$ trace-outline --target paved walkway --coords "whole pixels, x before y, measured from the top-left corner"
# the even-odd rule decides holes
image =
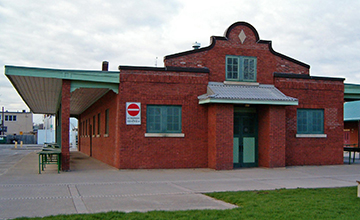
[[[58,174],[55,165],[48,165],[44,173],[38,175],[37,156],[34,150],[13,150],[7,149],[0,153],[8,152],[8,158],[14,153],[18,162],[9,164],[1,162],[6,159],[0,157],[0,207],[0,219],[5,219],[23,216],[31,217],[36,216],[44,216],[61,214],[105,212],[112,210],[129,212],[134,211],[165,210],[210,209],[227,209],[236,207],[201,194],[205,192],[249,190],[263,190],[281,188],[295,188],[299,187],[308,188],[353,186],[357,185],[356,180],[360,180],[360,164],[328,166],[311,166],[293,167],[273,169],[259,168],[244,169],[227,171],[216,171],[209,169],[148,170],[118,170],[78,152],[71,152],[71,171]]]

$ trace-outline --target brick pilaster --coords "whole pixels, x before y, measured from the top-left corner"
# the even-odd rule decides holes
[[[61,106],[61,138],[62,166],[62,171],[66,171],[70,170],[70,162],[69,141],[69,129],[70,107],[70,93],[71,81],[69,80],[63,80],[62,85]]]

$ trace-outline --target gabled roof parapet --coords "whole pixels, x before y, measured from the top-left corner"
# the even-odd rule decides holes
[[[277,56],[283,59],[288,60],[292,62],[307,68],[309,69],[310,65],[307,64],[280,53],[276,52],[272,47],[272,41],[266,40],[261,40],[257,31],[252,25],[246,22],[241,21],[233,24],[225,31],[224,36],[212,36],[211,39],[210,45],[206,47],[191,50],[173,54],[165,56],[164,59],[169,59],[191,54],[198,53],[210,50],[216,45],[216,41],[225,41],[229,39],[229,37],[231,30],[237,26],[245,26],[252,30],[254,34],[256,39],[256,43],[263,44],[267,44],[270,52],[276,56]]]

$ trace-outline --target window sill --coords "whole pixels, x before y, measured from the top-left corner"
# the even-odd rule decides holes
[[[296,134],[296,138],[327,138],[327,134]]]
[[[104,134],[104,137],[109,137],[109,134]]]
[[[227,85],[240,85],[255,86],[259,86],[259,83],[258,82],[254,82],[240,81],[224,81],[224,84]]]
[[[145,137],[183,137],[186,135],[183,133],[145,133]]]
[[[97,137],[97,138],[102,136],[99,134],[95,136]]]

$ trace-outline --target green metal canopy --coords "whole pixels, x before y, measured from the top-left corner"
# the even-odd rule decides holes
[[[111,71],[98,71],[76,70],[51,69],[45,68],[21,67],[17,66],[5,66],[5,74],[9,79],[21,97],[31,110],[33,113],[48,114],[55,114],[59,108],[61,100],[62,80],[65,79],[71,81],[70,116],[76,116],[80,114],[105,94],[111,90],[116,93],[118,93],[119,83],[119,72]]]
[[[360,121],[360,101],[355,101],[351,102],[348,102],[344,103],[344,121]]]
[[[360,85],[358,84],[351,84],[345,83],[344,86],[344,100],[347,101],[355,101],[360,100]]]

